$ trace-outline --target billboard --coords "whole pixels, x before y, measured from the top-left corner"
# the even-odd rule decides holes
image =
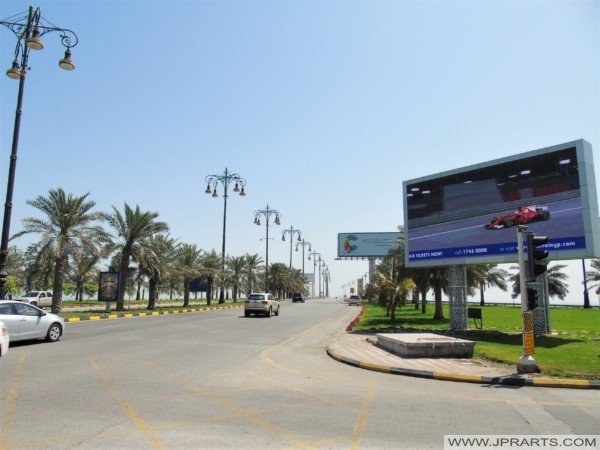
[[[403,233],[399,232],[376,232],[372,233],[338,233],[338,258],[383,257],[387,255],[389,250],[398,246],[398,241]]]
[[[512,263],[518,261],[517,238],[517,225],[526,225],[535,235],[546,235],[550,238],[544,249],[550,252],[550,259],[572,259],[599,256],[600,239],[598,206],[591,145],[583,139],[479,164],[403,182],[405,231],[405,263],[409,267],[496,263]]]

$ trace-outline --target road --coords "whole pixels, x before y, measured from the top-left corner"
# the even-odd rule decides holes
[[[357,309],[346,306],[341,300],[325,299],[283,304],[279,318],[244,318],[242,308],[171,315],[149,316],[69,323],[61,342],[15,344],[0,362],[0,449],[24,448],[147,449],[256,449],[275,448],[362,449],[443,448],[444,434],[550,435],[565,434],[590,435],[600,431],[600,391],[523,387],[497,387],[406,377],[364,370],[335,361],[326,354],[326,348],[357,314]]]

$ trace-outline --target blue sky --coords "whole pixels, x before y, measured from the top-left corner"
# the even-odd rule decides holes
[[[342,295],[343,285],[367,273],[367,261],[337,261],[337,233],[395,231],[403,222],[402,181],[582,138],[597,148],[600,142],[600,9],[598,1],[51,1],[35,3],[49,23],[76,31],[80,42],[72,51],[77,70],[67,73],[56,66],[64,51],[57,32],[44,36],[45,50],[30,55],[24,100],[13,208],[11,234],[19,230],[21,219],[38,213],[25,202],[59,187],[78,196],[88,193],[100,210],[122,209],[125,203],[159,213],[175,238],[207,250],[221,250],[223,201],[204,194],[206,176],[229,169],[247,179],[246,197],[229,196],[227,219],[227,254],[259,253],[264,259],[266,227],[253,225],[254,212],[269,207],[280,211],[282,225],[270,227],[269,262],[289,263],[289,240],[281,242],[282,231],[293,226],[321,254],[331,273],[330,294]],[[0,192],[4,200],[18,83],[0,76]],[[0,33],[0,58],[8,69],[14,56],[15,36],[2,26]],[[28,10],[29,2],[2,0],[0,20]],[[570,297],[581,302],[581,261],[574,261]],[[302,267],[301,252],[293,252],[293,266]],[[305,261],[306,272],[312,272],[312,262]],[[25,247],[29,238],[16,242]]]

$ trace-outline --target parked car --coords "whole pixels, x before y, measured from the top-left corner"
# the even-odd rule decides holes
[[[0,357],[4,356],[8,351],[10,338],[7,326],[2,322],[0,322]]]
[[[293,303],[298,302],[305,302],[305,298],[303,293],[294,293],[292,297],[292,299]]]
[[[0,319],[6,326],[12,342],[33,339],[45,339],[50,342],[58,341],[64,332],[65,323],[64,318],[58,315],[46,312],[39,308],[30,304],[14,300],[0,300]]]
[[[360,303],[360,299],[358,295],[351,295],[349,299],[348,305],[350,306],[354,305],[358,306]]]
[[[257,317],[260,313],[269,317],[274,314],[278,316],[280,311],[280,303],[271,293],[251,293],[245,301],[244,310],[245,317],[249,317],[253,312]]]
[[[44,307],[49,307],[52,305],[52,301],[53,293],[50,291],[28,291],[24,297],[20,297],[15,299],[16,300],[28,303],[41,308]]]

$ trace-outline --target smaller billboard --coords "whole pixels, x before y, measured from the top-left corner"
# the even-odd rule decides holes
[[[102,301],[109,302],[118,301],[119,296],[120,282],[120,272],[100,272],[99,283],[98,297],[98,301]]]
[[[342,258],[365,257],[383,257],[387,255],[390,250],[398,247],[402,232],[375,232],[371,233],[338,233],[338,257]]]

